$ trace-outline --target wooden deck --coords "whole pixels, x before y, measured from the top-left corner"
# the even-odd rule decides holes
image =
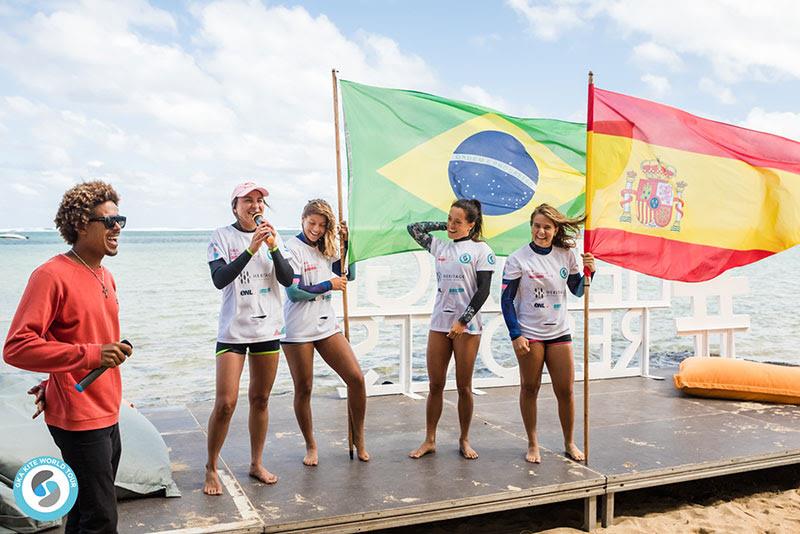
[[[345,402],[334,397],[314,397],[315,430],[320,449],[320,466],[313,468],[302,466],[303,441],[293,416],[291,395],[275,396],[270,401],[270,429],[265,457],[268,468],[281,477],[277,485],[267,486],[248,477],[249,454],[246,399],[240,400],[222,456],[221,474],[226,488],[224,496],[209,497],[202,494],[206,423],[211,406],[207,404],[144,411],[170,446],[174,476],[184,496],[174,499],[151,498],[120,503],[120,532],[359,532],[579,499],[584,501],[585,529],[596,528],[599,503],[603,525],[612,520],[614,494],[623,491],[776,466],[800,463],[800,407],[690,398],[675,391],[670,381],[629,378],[591,382],[591,454],[589,467],[564,459],[555,403],[549,386],[543,386],[539,403],[540,440],[544,448],[542,465],[524,462],[526,443],[518,406],[518,388],[495,388],[475,397],[475,413],[470,440],[481,456],[477,461],[462,460],[457,451],[458,428],[454,392],[448,392],[438,437],[438,452],[419,460],[408,459],[407,452],[418,445],[424,434],[424,402],[396,395],[368,399],[367,434],[372,459],[368,464],[347,459]],[[576,406],[583,406],[579,393]]]

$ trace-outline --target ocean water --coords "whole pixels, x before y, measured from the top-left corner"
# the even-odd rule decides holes
[[[132,340],[136,353],[123,366],[124,397],[142,406],[163,406],[214,399],[214,348],[221,293],[212,286],[206,259],[206,250],[210,231],[126,231],[121,234],[119,256],[103,260],[117,281],[123,337]],[[800,317],[794,310],[795,300],[800,294],[800,280],[795,274],[800,266],[800,246],[757,263],[733,270],[732,275],[748,277],[750,293],[734,298],[734,313],[750,314],[751,329],[736,336],[736,354],[747,359],[800,364],[797,340],[800,333]],[[5,339],[10,322],[31,271],[49,258],[68,249],[56,232],[27,232],[30,239],[23,241],[0,240],[0,336]],[[651,366],[672,366],[693,352],[693,338],[676,336],[673,318],[689,314],[688,298],[674,298],[670,309],[654,310],[651,320]],[[416,261],[407,254],[370,260],[358,266],[359,274],[373,266],[388,268],[391,274],[380,285],[380,293],[388,295],[408,292],[418,276]],[[381,330],[379,345],[359,362],[364,370],[371,368],[388,377],[396,377],[399,328],[386,327]],[[491,340],[498,363],[510,366],[515,364],[506,329],[502,326]],[[420,323],[414,330],[415,379],[423,379],[426,326]],[[316,363],[315,389],[327,391],[340,384],[337,378],[319,358]],[[0,361],[0,372],[18,377],[21,389],[36,383],[38,375],[13,369]],[[286,363],[282,359],[273,394],[291,392],[291,380]],[[643,297],[656,297],[658,284],[651,279],[640,285]],[[354,326],[352,334],[354,344],[365,338],[365,328]],[[608,289],[610,282],[599,276],[593,287],[599,292]],[[612,345],[616,357],[625,344],[618,335]],[[365,296],[364,277],[359,275],[356,282],[360,296]],[[492,295],[499,302],[499,277],[494,280]],[[579,326],[576,332],[576,359],[581,355]],[[476,375],[490,376],[479,360]],[[720,304],[712,299],[709,303],[709,312],[714,313]],[[246,369],[242,378],[242,391],[246,391],[248,378]]]

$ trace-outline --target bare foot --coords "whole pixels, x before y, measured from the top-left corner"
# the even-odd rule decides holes
[[[469,460],[473,460],[478,458],[478,454],[470,445],[468,440],[464,439],[459,441],[459,452],[464,458]]]
[[[428,454],[435,453],[436,449],[435,442],[426,440],[418,448],[408,454],[410,458],[418,459]]]
[[[205,477],[205,481],[203,489],[203,493],[207,495],[214,495],[212,496],[222,495],[222,485],[220,481],[216,470],[210,469],[206,467]]]
[[[525,458],[527,462],[534,463],[538,464],[541,463],[541,456],[538,444],[529,445]]]
[[[360,460],[364,462],[368,462],[370,460],[370,456],[366,449],[365,443],[362,439],[361,442],[354,444],[359,461]]]
[[[270,472],[262,465],[255,465],[251,464],[249,475],[254,478],[266,484],[274,484],[278,481],[278,477]]]
[[[318,453],[316,447],[312,448],[307,448],[307,450],[303,460],[303,464],[307,466],[318,466]]]
[[[565,454],[568,458],[578,462],[582,462],[586,459],[583,453],[574,443],[570,443],[565,446]]]

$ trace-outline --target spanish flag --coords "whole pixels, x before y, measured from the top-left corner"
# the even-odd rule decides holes
[[[712,279],[728,269],[754,262],[800,243],[800,143],[781,137],[701,118],[672,107],[596,88],[590,83],[587,132],[586,249],[604,261],[656,277],[687,282],[698,282]]]
[[[478,199],[483,205],[484,238],[498,256],[506,256],[530,239],[530,213],[542,201],[552,204],[571,216],[581,214],[584,207],[586,124],[547,119],[515,117],[476,105],[420,92],[376,87],[341,80],[349,178],[348,203],[350,234],[349,259],[354,262],[374,257],[420,249],[405,230],[408,223],[428,220],[445,221],[451,204],[456,199]]]

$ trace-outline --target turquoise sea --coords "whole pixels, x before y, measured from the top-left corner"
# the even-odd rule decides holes
[[[124,397],[142,406],[170,405],[214,399],[214,350],[220,294],[212,285],[206,261],[206,249],[210,231],[125,231],[121,234],[119,254],[104,263],[115,275],[120,300],[122,335],[135,345],[135,354],[123,367]],[[734,297],[734,312],[751,315],[751,329],[736,336],[737,355],[748,359],[800,364],[797,342],[800,331],[800,318],[793,307],[800,292],[800,279],[796,274],[800,265],[800,246],[757,263],[733,270],[732,274],[749,278],[750,294]],[[49,258],[68,249],[55,231],[24,232],[30,239],[23,241],[0,240],[0,336],[5,339],[9,325],[31,270]],[[686,315],[689,307],[688,299],[674,299],[671,308],[653,312],[651,328],[651,366],[671,366],[693,352],[692,338],[675,336],[674,317]],[[401,293],[410,288],[417,277],[416,263],[408,254],[370,260],[358,266],[359,273],[373,265],[389,267],[392,271],[383,291]],[[381,332],[380,345],[361,361],[363,369],[374,368],[386,376],[397,372],[398,331],[388,328]],[[420,323],[414,334],[415,379],[423,379],[426,326]],[[502,327],[492,339],[498,363],[512,366],[515,359]],[[315,387],[328,392],[340,383],[325,364],[318,360]],[[274,390],[275,395],[292,390],[287,365],[282,360]],[[20,389],[36,383],[36,375],[14,369],[0,362],[0,372],[19,376]],[[354,343],[364,338],[365,332],[356,327],[352,330]],[[492,295],[499,301],[499,276],[496,277]],[[719,304],[712,299],[708,310],[713,313]],[[357,281],[361,295],[365,294],[361,276]],[[488,370],[478,367],[477,375],[488,375]],[[246,388],[247,374],[245,370],[241,386]],[[614,341],[615,352],[622,345]],[[602,291],[601,280],[595,286]],[[576,342],[576,354],[582,350]],[[294,232],[281,232],[286,237]]]

